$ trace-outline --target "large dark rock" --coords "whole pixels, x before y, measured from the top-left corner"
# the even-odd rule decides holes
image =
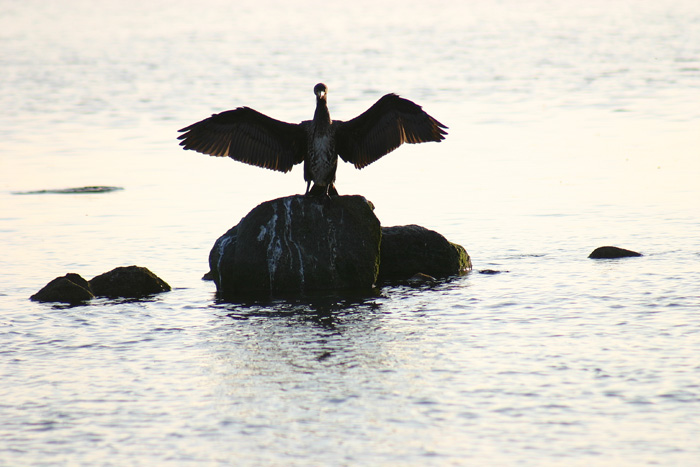
[[[298,196],[291,196],[265,202],[256,207],[234,227],[216,241],[209,258],[211,277],[215,282],[220,295],[227,296],[250,293],[278,293],[333,289],[369,289],[374,285],[378,274],[381,233],[380,223],[374,214],[372,204],[361,196],[340,196],[329,199]]]
[[[64,276],[56,278],[50,282],[35,294],[30,297],[31,300],[42,302],[59,302],[73,304],[79,304],[94,298],[94,296],[87,281],[78,274],[73,273],[69,273]]]
[[[145,267],[131,266],[126,267],[118,267],[110,271],[95,277],[89,282],[91,290],[95,296],[99,296],[113,298],[141,298],[149,295],[172,290],[169,285]]]
[[[593,259],[611,259],[627,257],[638,257],[643,255],[637,252],[617,247],[611,246],[603,246],[596,249],[587,257]]]
[[[381,260],[380,265],[379,280],[383,281],[398,280],[406,280],[417,274],[423,274],[435,277],[443,277],[461,274],[471,269],[471,262],[468,254],[464,248],[460,245],[449,242],[445,237],[436,232],[417,225],[407,225],[405,226],[383,227],[382,232]]]

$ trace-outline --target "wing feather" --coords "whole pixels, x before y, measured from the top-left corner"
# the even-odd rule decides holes
[[[302,124],[292,124],[273,119],[248,107],[242,107],[216,114],[179,130],[182,134],[178,137],[183,148],[218,157],[229,157],[248,164],[283,172],[291,170],[294,165],[303,161],[306,153],[306,133]]]
[[[409,100],[402,98],[395,94],[387,94],[381,98],[366,111],[357,117],[346,122],[334,121],[336,142],[336,148],[340,157],[345,161],[352,163],[359,169],[368,165],[394,150],[404,143],[413,144],[432,141],[438,142],[444,139],[447,127],[426,113],[420,106]]]

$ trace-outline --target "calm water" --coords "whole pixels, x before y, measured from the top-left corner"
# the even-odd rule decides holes
[[[84,1],[44,2],[25,0],[0,3],[0,314],[0,465],[697,465],[700,461],[700,13],[696,1],[533,1],[405,2],[381,0],[342,6],[304,2],[122,2],[106,5]],[[439,231],[471,252],[475,271],[432,287],[383,287],[370,297],[326,296],[302,300],[236,304],[216,302],[213,284],[201,281],[212,242],[261,201],[304,191],[301,168],[284,175],[179,150],[175,130],[215,112],[245,104],[290,123],[312,118],[314,83],[328,83],[331,115],[346,120],[362,112],[386,91],[413,99],[451,128],[446,142],[403,148],[360,172],[344,164],[337,177],[340,193],[366,195],[384,226],[416,223]],[[172,292],[138,302],[99,300],[78,308],[32,303],[27,298],[56,276],[75,271],[87,278],[130,263],[148,267],[174,287]],[[113,184],[124,191],[90,195],[15,195],[15,191]],[[641,251],[644,257],[612,261],[587,260],[589,251],[606,243]]]

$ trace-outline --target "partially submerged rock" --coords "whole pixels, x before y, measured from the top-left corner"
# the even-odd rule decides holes
[[[408,279],[407,282],[410,284],[422,284],[429,283],[427,284],[434,283],[437,279],[433,277],[426,274],[421,273],[417,273]]]
[[[211,274],[220,295],[226,296],[249,293],[279,293],[334,289],[370,289],[374,284],[378,275],[381,232],[380,223],[373,212],[373,205],[362,196],[340,196],[329,199],[298,196],[290,196],[265,202],[256,207],[234,227],[216,241],[209,258]]]
[[[471,262],[468,254],[464,248],[460,245],[452,243],[439,233],[417,225],[407,225],[405,226],[383,227],[382,232],[381,258],[379,276],[379,280],[383,281],[398,280],[405,280],[419,274],[435,277],[443,277],[461,274],[471,269]]]
[[[603,246],[596,249],[587,257],[593,259],[611,259],[627,257],[638,257],[643,255],[637,252],[617,247],[611,246]]]
[[[58,189],[47,189],[28,191],[13,192],[13,194],[20,195],[49,194],[86,194],[105,193],[122,190],[122,187],[108,186],[87,186],[83,187],[79,187]]]
[[[139,298],[153,294],[171,290],[170,286],[146,268],[135,266],[120,267],[96,277],[88,281],[77,274],[71,273],[53,280],[38,292],[29,298],[34,301],[47,302],[59,302],[73,304],[83,303],[97,296],[113,298]]]
[[[131,266],[126,267],[119,267],[103,274],[97,276],[90,281],[90,286],[95,296],[101,296],[111,298],[141,298],[146,296],[172,290],[169,285],[145,267]]]
[[[70,273],[62,277],[58,277],[50,282],[35,294],[30,297],[31,300],[42,302],[59,302],[73,304],[78,304],[89,300],[95,297],[91,290],[88,282],[78,274]]]

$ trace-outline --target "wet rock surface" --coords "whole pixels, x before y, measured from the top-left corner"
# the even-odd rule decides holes
[[[146,296],[172,290],[169,285],[145,267],[133,266],[119,267],[98,276],[89,281],[91,289],[95,296],[99,296],[111,298],[141,298]]]
[[[407,225],[405,226],[382,227],[382,234],[381,258],[379,276],[380,281],[404,280],[419,274],[430,276],[436,278],[461,274],[471,269],[471,262],[468,254],[462,246],[448,241],[444,236],[434,231],[418,225]]]
[[[211,274],[220,295],[227,296],[251,293],[279,293],[334,289],[370,289],[375,283],[379,268],[381,229],[379,221],[373,213],[373,205],[361,196],[340,196],[329,199],[299,196],[290,196],[265,202],[256,207],[235,226],[216,241],[209,258]]]
[[[59,302],[73,304],[78,304],[89,300],[95,297],[91,290],[88,282],[78,274],[73,273],[69,273],[64,276],[58,277],[51,281],[38,292],[30,297],[31,301],[48,302]]]

